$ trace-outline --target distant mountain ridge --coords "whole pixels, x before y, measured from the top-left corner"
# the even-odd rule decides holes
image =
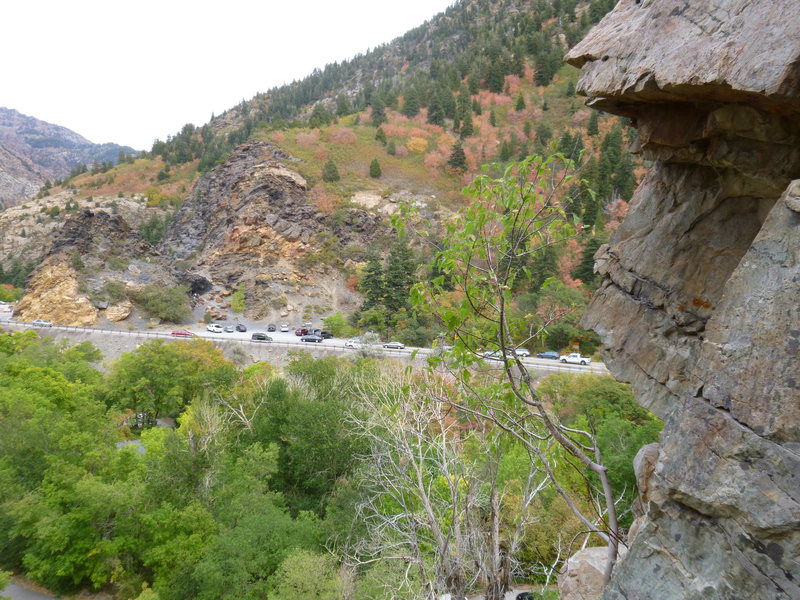
[[[64,178],[78,164],[88,165],[117,160],[120,152],[127,153],[135,152],[132,148],[111,143],[95,144],[78,134],[64,127],[46,122],[23,114],[16,110],[0,107],[0,206],[9,206],[26,197],[37,192],[46,181]]]

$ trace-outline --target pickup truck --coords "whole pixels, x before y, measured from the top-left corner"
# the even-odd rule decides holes
[[[562,355],[559,359],[561,363],[567,363],[574,364],[587,365],[591,362],[591,358],[582,356],[580,353],[571,353],[566,355]]]

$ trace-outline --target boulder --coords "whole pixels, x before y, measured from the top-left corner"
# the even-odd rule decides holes
[[[560,600],[597,600],[601,596],[603,589],[603,580],[608,551],[606,547],[589,547],[578,551],[567,560],[562,571],[558,576],[558,583]],[[620,558],[624,555],[624,548],[623,553]]]

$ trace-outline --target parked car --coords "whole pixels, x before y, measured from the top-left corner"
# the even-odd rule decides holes
[[[274,324],[268,324],[267,329],[268,332],[275,332],[276,330],[276,325]],[[288,326],[287,329],[288,331]]]
[[[228,333],[232,333],[236,331],[236,328],[232,325],[226,325],[224,328],[224,332]]]
[[[280,331],[283,332],[289,332],[289,326],[286,324],[282,324],[280,328]]]
[[[383,344],[383,348],[392,349],[404,349],[405,345],[402,343],[398,341],[391,341]]]
[[[251,336],[251,341],[260,341],[269,342],[274,340],[264,332],[253,332]]]
[[[303,342],[308,342],[321,343],[324,339],[320,336],[312,334],[307,334],[309,335],[304,335],[300,337],[300,341]]]
[[[45,320],[41,319],[37,319],[31,322],[32,326],[43,327],[51,327],[53,326],[52,322]]]
[[[295,335],[298,336],[304,336],[309,334],[309,330],[305,327],[301,327],[295,330]]]
[[[543,352],[537,353],[537,358],[557,360],[561,359],[560,358],[560,354],[555,351],[547,351]]]
[[[214,333],[220,333],[224,331],[223,327],[220,325],[216,323],[212,323],[206,326],[207,331]]]
[[[591,358],[583,356],[579,353],[572,353],[560,357],[560,362],[574,364],[587,365],[591,362]]]
[[[237,324],[235,328],[236,331],[239,332],[245,332],[247,331],[247,327],[243,324]]]
[[[530,351],[525,348],[516,348],[514,351],[515,355],[519,357],[524,357],[522,358],[528,357],[531,355]]]
[[[172,336],[187,337],[191,337],[195,335],[195,334],[187,330],[173,330],[171,333]]]

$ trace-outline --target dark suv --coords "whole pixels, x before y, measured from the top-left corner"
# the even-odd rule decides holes
[[[254,332],[251,336],[251,340],[254,341],[272,341],[272,338],[265,333],[261,332]]]

